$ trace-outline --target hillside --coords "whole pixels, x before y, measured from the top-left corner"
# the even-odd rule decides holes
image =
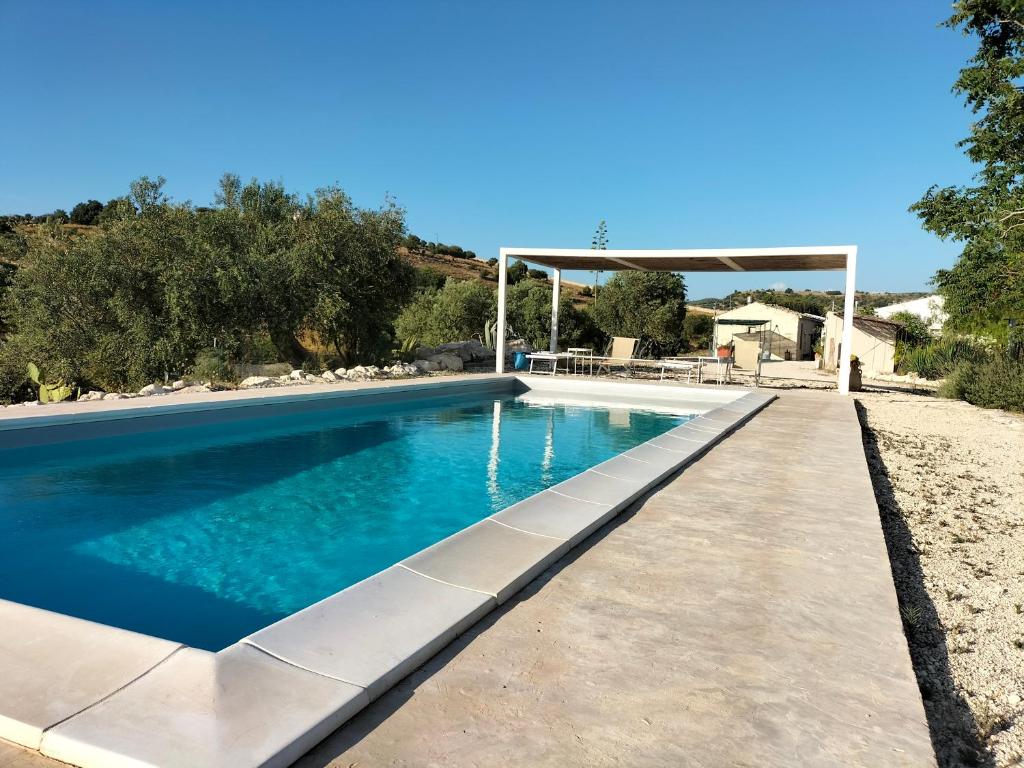
[[[444,277],[462,281],[471,280],[485,282],[497,286],[497,270],[495,266],[456,246],[428,243],[411,235],[398,249],[398,254],[418,269],[432,271]],[[47,224],[38,223],[12,222],[8,221],[2,222],[8,226],[0,227],[0,264],[15,265],[19,262],[20,248],[14,244],[14,239],[9,239],[10,246],[5,248],[4,237],[29,239],[43,233]],[[569,281],[562,280],[563,290],[571,293],[576,304],[590,303],[589,287]],[[65,223],[59,226],[67,233],[74,236],[87,236],[98,230],[97,226]],[[434,246],[445,249],[451,249],[453,254],[435,250]]]

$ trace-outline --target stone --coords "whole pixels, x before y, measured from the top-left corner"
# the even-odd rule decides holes
[[[423,359],[417,359],[413,365],[421,372],[431,372],[440,370],[440,365],[435,361]]]
[[[304,377],[304,372],[300,369],[295,369],[290,372],[289,377],[294,380],[302,380]]]
[[[449,353],[458,355],[465,362],[481,362],[494,359],[496,355],[494,351],[486,347],[477,339],[473,339],[466,341],[462,341],[443,344],[437,348],[436,353]]]
[[[108,393],[102,396],[102,400],[107,401],[125,399],[126,395],[119,393]]]
[[[191,384],[178,391],[179,394],[204,393],[212,391],[211,388],[204,384]]]
[[[347,373],[347,369],[343,367],[340,367],[334,370],[334,374],[340,379],[345,377]]]
[[[146,396],[163,395],[169,391],[159,384],[149,384],[139,390],[138,394],[142,396]]]
[[[434,348],[425,346],[421,346],[416,348],[415,353],[415,359],[428,359],[432,356],[436,354],[436,350]]]
[[[329,370],[325,370],[320,376],[323,380],[330,382],[334,382],[338,381],[338,377],[333,371]]]
[[[490,519],[485,519],[402,561],[401,565],[423,575],[453,585],[494,595],[500,605],[562,555],[568,546],[564,540],[519,531]]]
[[[95,401],[104,399],[106,393],[101,390],[90,390],[90,391],[82,395],[78,398],[79,402]]]
[[[613,516],[625,504],[596,503],[566,496],[549,490],[545,490],[493,515],[494,520],[526,532],[567,540],[571,544],[576,544]],[[623,487],[616,493],[608,496],[609,500],[614,499],[623,492],[629,493]],[[598,481],[607,479],[592,473],[584,473]]]
[[[177,380],[172,383],[171,388],[174,391],[179,391],[185,388],[188,384],[183,380]]]
[[[314,384],[320,383],[324,383],[324,379],[319,376],[311,374],[306,374],[304,378],[305,381]]]
[[[38,400],[35,400],[31,401],[27,401],[21,404],[24,406],[29,407],[33,406],[37,406],[41,404]]]
[[[237,363],[233,365],[235,374],[239,378],[246,378],[252,376],[257,376],[276,377],[281,375],[288,376],[292,368],[291,364],[287,363],[251,364],[243,363]]]
[[[418,667],[496,605],[494,597],[438,582],[396,565],[257,632],[244,640],[295,666],[336,679],[350,682],[365,688],[371,701],[407,674]]]
[[[245,389],[250,388],[260,388],[274,386],[276,385],[275,380],[264,376],[250,376],[239,383],[239,388]]]
[[[103,699],[153,668],[181,646],[176,643],[8,601],[0,601],[0,737],[38,750],[43,731]]]
[[[41,753],[58,760],[80,766],[159,766],[163,768],[221,768],[249,766],[281,766],[290,765],[368,702],[364,689],[292,666],[246,644],[236,644],[216,654],[184,647],[154,669],[97,704],[44,732]]]
[[[443,353],[432,356],[429,360],[438,364],[441,370],[454,371],[462,371],[464,367],[463,359],[456,354],[448,353]]]

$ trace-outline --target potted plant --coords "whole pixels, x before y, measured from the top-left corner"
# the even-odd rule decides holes
[[[823,347],[823,342],[819,340],[815,345],[813,351],[814,355],[814,359],[817,365],[816,367],[820,368],[822,367]]]

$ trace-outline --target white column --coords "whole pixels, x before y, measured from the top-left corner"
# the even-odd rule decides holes
[[[851,365],[853,320],[855,308],[855,285],[857,250],[856,246],[853,246],[847,255],[843,320],[839,366],[840,370],[839,379],[839,394],[848,396]]]
[[[505,369],[505,344],[507,269],[508,256],[502,248],[499,253],[498,270],[498,293],[496,338],[495,342],[496,362],[496,373],[503,373]]]
[[[551,321],[550,346],[550,352],[554,353],[558,352],[558,317],[560,294],[560,269],[556,268],[553,271],[553,291]]]

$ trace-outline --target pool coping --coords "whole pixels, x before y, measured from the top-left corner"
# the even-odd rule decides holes
[[[0,695],[0,736],[73,765],[287,766],[504,601],[641,496],[694,461],[776,398],[759,392],[545,377],[541,379],[506,375],[411,383],[396,391],[493,380],[518,381],[533,392],[669,399],[683,391],[688,402],[705,400],[710,409],[698,417],[476,523],[366,579],[250,635],[217,653],[0,600],[0,617],[55,628],[47,632],[48,642],[19,644],[0,636],[0,693],[10,694],[9,686],[40,678],[57,699],[44,702],[44,712],[19,713],[17,696]],[[109,409],[109,420],[154,414],[153,407]],[[81,653],[88,642],[115,652],[102,658]],[[338,395],[373,395],[379,387],[337,390]],[[321,392],[287,395],[289,400],[325,397]],[[242,398],[244,405],[262,404],[268,398]],[[54,665],[54,659],[74,659],[74,663]]]

